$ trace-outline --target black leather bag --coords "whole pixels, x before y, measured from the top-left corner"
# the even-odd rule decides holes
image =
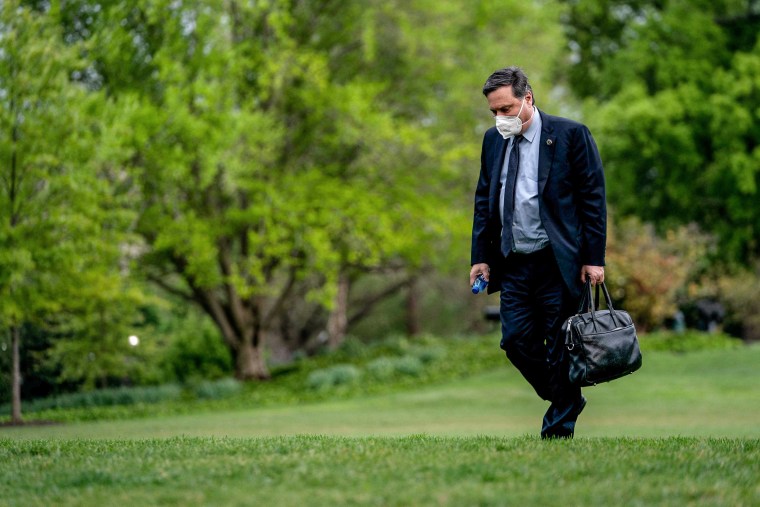
[[[582,387],[590,386],[616,379],[638,370],[642,364],[642,358],[634,325],[628,313],[622,310],[615,310],[604,282],[596,285],[596,298],[592,300],[591,282],[587,282],[580,304],[578,313],[567,320],[563,326],[570,383]],[[599,310],[599,289],[600,285],[603,291],[607,306],[607,310]]]

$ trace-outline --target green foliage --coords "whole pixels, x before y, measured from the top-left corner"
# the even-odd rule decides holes
[[[4,131],[12,133],[0,146],[4,160],[16,159],[23,171],[24,220],[7,229],[6,206],[0,213],[0,318],[5,324],[52,324],[61,341],[38,359],[62,371],[60,381],[104,386],[126,379],[141,383],[223,374],[229,364],[214,347],[212,360],[186,368],[200,359],[196,350],[174,350],[163,371],[153,371],[164,344],[153,338],[139,311],[147,305],[141,278],[146,277],[169,292],[197,303],[219,326],[217,337],[234,356],[250,333],[260,332],[253,341],[266,344],[265,336],[280,335],[289,348],[300,348],[320,331],[334,306],[338,278],[346,273],[353,282],[368,274],[424,269],[458,272],[465,261],[470,222],[471,196],[482,128],[472,135],[476,110],[484,127],[491,123],[478,89],[489,72],[508,63],[519,63],[544,76],[561,47],[555,4],[484,1],[472,3],[414,1],[237,2],[142,0],[110,2],[74,0],[65,2],[3,2],[1,80]],[[507,32],[492,12],[509,9],[516,24]],[[143,343],[136,349],[127,348],[123,340],[137,329]]]
[[[407,355],[399,357],[381,357],[374,360],[367,364],[367,369],[372,377],[382,380],[386,380],[396,375],[402,375],[419,376],[424,366],[422,361],[414,356]]]
[[[760,154],[756,141],[760,135],[760,63],[757,6],[735,1],[694,3],[683,0],[669,2],[584,0],[571,3],[565,23],[573,54],[568,69],[573,90],[590,100],[586,106],[588,121],[598,140],[608,178],[608,200],[619,214],[637,216],[656,225],[661,232],[680,224],[697,223],[702,229],[719,237],[719,253],[728,261],[745,263],[760,253],[760,212],[755,204],[760,183]]]
[[[82,295],[89,294],[82,302],[93,311],[71,316],[64,324],[57,326],[57,334],[46,334],[47,340],[41,347],[32,341],[33,335],[27,331],[27,346],[33,349],[25,377],[29,383],[48,379],[47,383],[57,383],[60,388],[43,390],[25,391],[24,400],[77,389],[83,390],[126,385],[152,385],[170,382],[188,383],[220,379],[233,373],[230,355],[220,339],[218,329],[204,316],[178,303],[171,306],[153,296],[144,297],[140,291],[113,292],[102,285],[95,288],[97,294],[90,293],[91,288],[82,288]],[[134,314],[121,314],[130,304]],[[137,343],[129,343],[132,336],[137,338]],[[0,361],[5,362],[7,350]]]
[[[94,273],[91,284],[87,283],[79,289],[75,313],[58,325],[56,329],[61,335],[49,349],[39,354],[41,359],[49,368],[59,370],[58,381],[80,385],[84,390],[120,384],[127,380],[143,384],[163,381],[152,359],[158,350],[158,343],[147,335],[137,336],[134,330],[144,328],[139,316],[139,307],[147,301],[142,291],[137,287],[127,288],[120,278],[103,276],[103,273]],[[128,338],[134,334],[140,340],[138,346],[131,345]]]
[[[328,368],[312,371],[307,378],[306,383],[309,388],[319,390],[326,389],[332,387],[350,384],[357,382],[362,375],[361,371],[355,366],[348,364],[339,364]]]
[[[661,331],[650,333],[640,336],[640,345],[643,351],[665,351],[682,353],[709,350],[734,349],[742,346],[741,341],[736,338],[730,336],[722,333],[709,333],[690,330],[682,333],[670,331]]]
[[[47,410],[60,410],[115,406],[129,406],[139,404],[153,404],[180,399],[182,392],[181,386],[174,384],[165,384],[158,386],[132,387],[106,388],[97,390],[65,394],[51,397],[32,400],[26,403],[25,408],[27,412],[32,413]],[[0,412],[8,412],[8,405],[0,406]]]
[[[437,285],[434,278],[466,266],[472,192],[482,131],[492,123],[479,90],[487,74],[509,63],[526,67],[542,109],[563,114],[574,106],[562,92],[566,67],[554,69],[556,60],[568,61],[572,90],[588,100],[587,116],[605,157],[610,203],[621,218],[610,247],[610,277],[614,294],[645,330],[657,328],[673,312],[689,281],[705,270],[704,259],[717,253],[745,260],[757,250],[758,118],[757,8],[738,2],[633,1],[511,2],[484,0],[468,3],[432,0],[339,2],[187,2],[135,0],[105,3],[76,0],[69,2],[7,2],[3,3],[2,123],[11,134],[0,140],[0,153],[25,171],[15,197],[21,208],[0,206],[0,318],[5,323],[46,325],[61,338],[39,361],[61,372],[60,381],[87,386],[224,378],[234,368],[235,330],[261,330],[262,344],[273,334],[294,350],[313,339],[334,306],[338,276],[349,274],[354,301],[387,283],[387,273],[421,272],[427,283],[423,301],[430,328],[443,333],[480,319],[469,294]],[[207,322],[165,333],[144,322],[139,310],[156,302],[144,296],[143,275],[173,294],[198,303],[219,328],[214,333]],[[401,295],[356,335],[381,336],[377,320],[402,330]],[[730,309],[745,330],[751,329],[751,290]],[[399,345],[388,357],[425,357]],[[571,59],[563,51],[560,18],[570,41]],[[719,239],[713,251],[709,243],[691,223]],[[630,214],[655,225],[658,235],[640,222],[623,220]],[[125,337],[138,333],[141,347],[128,347]],[[10,208],[25,212],[11,228]],[[360,284],[371,275],[380,281],[374,286]]]
[[[371,377],[382,380],[392,377],[396,372],[396,366],[393,358],[383,356],[369,362],[366,367]]]
[[[19,350],[20,370],[23,374],[22,396],[25,400],[71,391],[77,386],[61,382],[58,377],[60,370],[56,367],[52,367],[44,361],[40,360],[40,356],[60,337],[49,330],[38,328],[27,324],[21,330],[23,345]],[[9,337],[6,333],[0,333],[0,403],[10,402],[12,398],[12,352]]]
[[[341,357],[345,357],[355,362],[365,362],[368,369],[382,376],[385,372],[394,373],[404,373],[416,375],[427,365],[445,357],[448,353],[447,347],[442,344],[448,341],[428,334],[411,339],[400,335],[393,335],[381,341],[370,343],[362,343],[355,339],[348,339],[335,354]]]
[[[134,439],[188,435],[244,438],[306,434],[357,436],[410,434],[453,435],[494,434],[515,437],[537,432],[546,403],[538,398],[517,370],[501,360],[487,371],[465,377],[453,375],[430,385],[423,377],[411,379],[402,392],[390,382],[379,383],[380,391],[337,388],[324,391],[306,390],[303,384],[289,386],[299,395],[271,401],[264,407],[244,396],[184,404],[182,416],[166,417],[178,407],[167,404],[108,407],[98,410],[100,417],[109,419],[87,424],[35,425],[7,430],[1,435],[11,439],[73,439],[80,438],[112,440],[114,435]],[[677,353],[654,351],[646,352],[644,369],[624,379],[588,389],[589,406],[582,416],[575,438],[602,437],[668,437],[676,434],[684,436],[760,438],[760,428],[754,423],[760,415],[755,386],[760,379],[760,346],[743,346],[738,348]],[[93,415],[97,409],[87,409]]]
[[[420,376],[423,368],[422,362],[419,358],[412,356],[403,356],[393,361],[395,371],[405,375],[409,375],[415,377]]]
[[[451,269],[462,262],[462,250],[451,246],[467,242],[473,171],[480,139],[472,134],[472,113],[476,108],[488,117],[478,90],[486,74],[504,64],[504,49],[531,36],[532,44],[511,55],[538,69],[548,66],[559,47],[557,19],[538,6],[513,3],[518,25],[506,34],[489,13],[502,6],[496,1],[467,6],[423,0],[408,2],[300,2],[236,3],[118,2],[96,8],[82,0],[61,7],[67,36],[92,42],[89,55],[97,74],[87,83],[108,92],[118,113],[109,163],[128,170],[127,184],[141,203],[138,229],[147,245],[140,260],[152,279],[195,300],[210,314],[217,303],[226,307],[213,317],[225,334],[259,314],[255,329],[281,334],[286,319],[294,336],[315,335],[320,325],[284,317],[279,302],[286,298],[295,315],[313,315],[315,308],[332,309],[339,275],[346,272],[354,279],[374,270],[414,269],[422,265]],[[225,336],[232,351],[240,337]],[[236,315],[236,322],[224,323],[223,315]],[[210,304],[209,296],[232,295]],[[253,307],[253,300],[274,313]]]
[[[335,399],[402,390],[470,376],[476,373],[503,366],[506,360],[498,346],[498,339],[492,336],[444,339],[426,336],[416,341],[396,336],[381,342],[359,345],[357,340],[348,340],[336,351],[309,358],[302,358],[290,365],[274,368],[272,381],[259,385],[240,386],[228,379],[206,380],[191,377],[186,383],[186,393],[180,400],[150,404],[115,406],[90,406],[80,409],[57,409],[54,402],[38,401],[47,404],[42,411],[32,408],[37,418],[56,421],[69,420],[119,419],[150,416],[160,413],[166,415],[201,410],[217,410],[222,407],[255,406],[283,403],[312,402],[324,399]],[[205,385],[204,390],[219,392],[219,396],[204,397],[196,391],[199,385]],[[394,371],[387,378],[379,371],[385,362]]]
[[[752,23],[756,21],[744,9],[744,3],[732,0],[715,2],[678,0],[667,2],[651,0],[581,0],[568,3],[569,7],[564,19],[565,31],[570,43],[569,78],[574,90],[583,97],[597,97],[607,101],[635,82],[645,84],[648,93],[674,88],[685,82],[695,82],[698,86],[709,85],[713,72],[730,58],[732,29],[727,21],[732,18],[739,22]]]
[[[196,383],[191,386],[193,394],[199,399],[203,400],[214,399],[222,399],[237,394],[241,391],[242,387],[240,382],[232,378],[225,378],[214,381],[204,380]]]
[[[103,419],[127,419],[180,413],[227,410],[238,410],[242,407],[300,403],[351,398],[410,389],[465,379],[484,372],[508,368],[508,363],[498,345],[498,337],[488,336],[442,340],[427,336],[421,345],[398,337],[361,347],[345,346],[333,353],[302,360],[293,365],[276,370],[270,383],[254,386],[246,386],[230,378],[214,380],[192,380],[181,389],[176,383],[162,386],[109,389],[34,400],[27,403],[27,411],[36,413],[36,417],[47,420],[66,421]],[[642,351],[687,353],[736,349],[742,347],[741,341],[723,334],[713,334],[688,331],[684,333],[662,332],[639,334]],[[678,365],[667,366],[671,370]]]
[[[227,398],[240,393],[242,389],[241,382],[231,378],[223,378],[215,380],[202,380],[192,381],[184,386],[174,383],[168,383],[156,386],[142,386],[109,388],[65,394],[31,400],[25,404],[25,410],[29,413],[77,409],[87,409],[107,407],[130,407],[136,405],[144,406],[149,405],[163,404],[180,401],[187,402],[194,400],[217,400]],[[0,412],[5,413],[9,411],[10,403],[0,405]]]
[[[447,349],[434,343],[430,345],[413,347],[411,353],[423,364],[431,363],[443,358],[447,353]]]
[[[58,312],[73,290],[81,284],[78,274],[85,272],[107,240],[113,239],[111,227],[117,224],[112,218],[102,222],[100,198],[105,195],[103,182],[94,177],[86,164],[93,155],[95,143],[94,120],[100,97],[86,93],[85,88],[69,82],[68,75],[78,64],[75,48],[61,48],[56,39],[60,31],[51,21],[12,1],[0,5],[0,89],[4,91],[0,104],[0,122],[6,135],[0,136],[0,156],[4,162],[0,169],[3,184],[0,188],[0,300],[0,325],[17,327],[26,322],[42,324],[50,312]]]
[[[366,360],[369,358],[373,357],[375,350],[380,346],[380,342],[367,343],[359,339],[355,336],[348,336],[336,351],[326,351],[326,357],[340,356],[354,362],[358,360]],[[387,338],[381,342],[384,346],[388,344],[389,339]]]
[[[142,202],[137,227],[146,244],[140,262],[152,279],[169,290],[192,299],[213,317],[233,354],[249,329],[271,334],[281,333],[285,298],[297,313],[310,314],[313,307],[332,308],[339,274],[347,270],[353,276],[390,265],[416,265],[431,261],[426,252],[447,239],[453,218],[462,219],[449,206],[451,192],[447,185],[456,175],[442,160],[421,120],[430,114],[425,104],[410,117],[408,98],[402,93],[406,83],[414,84],[418,93],[434,82],[422,75],[395,80],[384,71],[409,67],[415,43],[408,28],[397,31],[395,14],[333,4],[316,8],[303,3],[225,4],[204,1],[188,5],[164,1],[135,3],[130,10],[120,3],[105,7],[94,18],[91,55],[120,115],[120,137],[109,162],[128,169],[130,189]],[[379,42],[400,48],[376,60],[371,47]],[[147,79],[141,84],[115,67],[125,64]],[[383,39],[374,40],[375,32],[362,25],[363,21],[383,29]],[[375,14],[385,20],[374,25]],[[112,51],[125,53],[116,59]]]
[[[180,382],[186,382],[196,379],[214,380],[230,375],[233,370],[231,356],[220,337],[218,330],[208,318],[188,309],[185,313],[171,313],[162,318],[167,321],[153,332],[164,336],[168,343],[158,358],[154,358],[154,368],[159,369],[166,372],[166,377]]]
[[[88,49],[81,43],[64,44],[62,30],[54,13],[42,13],[14,0],[0,4],[0,125],[6,135],[0,136],[0,181],[0,328],[20,330],[22,346],[25,339],[23,331],[31,326],[57,336],[77,337],[102,344],[102,367],[83,367],[88,355],[73,352],[64,345],[57,352],[72,359],[62,364],[64,381],[81,380],[92,385],[106,367],[111,375],[120,375],[126,371],[121,358],[115,359],[113,346],[136,317],[136,310],[142,295],[135,285],[126,283],[132,238],[127,234],[132,214],[125,205],[123,192],[118,183],[120,174],[110,166],[99,165],[107,151],[101,142],[110,112],[105,96],[74,80],[74,76],[83,74],[88,64],[82,57]]]

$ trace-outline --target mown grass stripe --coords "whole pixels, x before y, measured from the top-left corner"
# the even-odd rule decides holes
[[[659,439],[612,438],[587,438],[570,441],[542,441],[536,437],[502,438],[484,436],[463,438],[417,435],[397,438],[301,436],[246,439],[220,438],[183,438],[134,440],[0,441],[0,494],[7,505],[53,504],[60,505],[109,505],[143,502],[176,505],[198,504],[211,505],[506,505],[517,504],[537,505],[560,502],[566,505],[755,505],[760,504],[760,439],[663,438]]]

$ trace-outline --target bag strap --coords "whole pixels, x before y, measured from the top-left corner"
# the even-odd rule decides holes
[[[600,308],[600,294],[599,287],[600,289],[600,284],[596,284],[595,287],[595,308],[598,309]]]
[[[605,302],[613,322],[616,326],[620,326],[613,304],[612,299],[604,282],[595,285],[595,293],[592,295],[592,287],[590,279],[588,277],[581,297],[577,314],[590,313],[595,328],[596,326],[596,317],[595,312],[599,309],[600,299],[600,286],[605,298]]]
[[[600,285],[604,294],[605,302],[608,309],[611,317],[616,326],[620,325],[618,321],[617,316],[615,310],[613,306],[612,299],[604,282],[601,282],[600,284],[596,284],[596,294],[595,292],[596,307],[598,310],[599,306],[599,289]]]
[[[592,292],[590,280],[588,277],[583,290],[581,296],[578,309],[577,314],[589,313],[589,312],[593,314],[598,306],[599,299],[597,294],[596,302],[596,306],[594,305],[594,301],[592,298]]]

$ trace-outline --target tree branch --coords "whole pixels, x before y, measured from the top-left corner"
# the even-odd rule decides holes
[[[193,293],[192,300],[201,306],[204,310],[214,321],[222,333],[222,337],[227,345],[234,350],[239,349],[241,338],[235,331],[223,306],[210,290],[201,288],[195,284],[193,279],[184,270],[186,265],[186,261],[180,257],[172,255],[171,259],[177,270],[187,282]]]
[[[275,316],[280,312],[285,301],[295,285],[295,268],[291,267],[288,281],[285,287],[278,297],[278,298],[267,313],[263,320],[262,325],[263,328],[268,328]]]
[[[371,311],[373,307],[383,300],[411,283],[414,277],[410,276],[398,282],[387,287],[378,293],[358,303],[361,307],[351,315],[348,317],[348,325],[351,326],[355,324],[368,315]]]
[[[194,295],[171,285],[160,276],[161,275],[149,273],[147,277],[149,281],[159,286],[163,290],[168,293],[179,297],[185,300],[190,301],[195,301]]]

